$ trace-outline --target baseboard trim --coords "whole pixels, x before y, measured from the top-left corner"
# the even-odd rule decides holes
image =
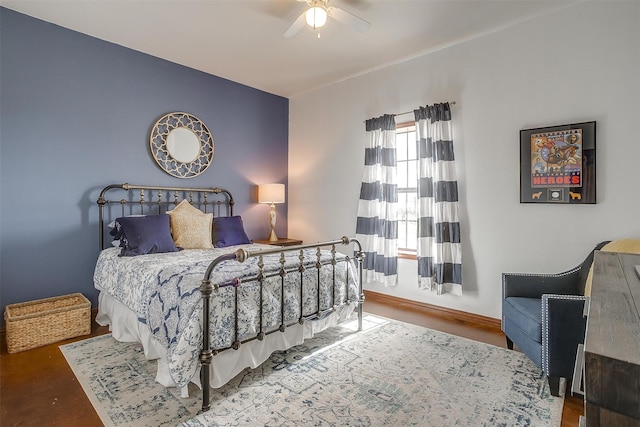
[[[434,305],[422,302],[406,299],[372,291],[364,290],[365,300],[370,300],[382,304],[390,305],[396,307],[400,307],[434,316],[444,317],[448,319],[452,319],[458,322],[473,324],[500,332],[501,330],[501,323],[500,319],[493,318],[476,314]]]

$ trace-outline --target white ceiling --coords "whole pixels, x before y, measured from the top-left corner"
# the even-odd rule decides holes
[[[307,7],[306,3],[293,0],[0,0],[2,6],[88,35],[288,98],[376,69],[511,26],[515,24],[575,4],[578,0],[332,0],[329,4],[346,10],[370,22],[372,26],[368,32],[360,33],[332,18],[321,30],[319,39],[315,31],[307,26],[292,38],[281,37],[290,25]]]

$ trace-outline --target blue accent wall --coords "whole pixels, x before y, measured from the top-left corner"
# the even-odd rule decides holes
[[[227,188],[236,200],[235,213],[242,215],[250,238],[265,238],[268,234],[268,206],[256,204],[255,185],[266,182],[287,183],[288,129],[289,103],[287,99],[91,37],[0,7],[0,309],[8,304],[81,291],[96,305],[97,297],[92,277],[99,250],[97,196],[104,186],[115,183]],[[150,155],[149,134],[156,121],[165,114],[174,111],[188,112],[200,118],[212,132],[215,146],[213,163],[203,174],[191,179],[176,179],[160,169]],[[286,235],[286,204],[279,204],[277,234]]]

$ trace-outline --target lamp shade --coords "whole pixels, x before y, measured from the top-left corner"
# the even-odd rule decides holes
[[[263,184],[259,185],[258,190],[258,203],[285,203],[285,184]]]

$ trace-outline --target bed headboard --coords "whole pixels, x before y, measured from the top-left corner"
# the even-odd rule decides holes
[[[191,204],[206,213],[213,213],[213,217],[228,216],[233,216],[234,199],[229,191],[218,187],[214,188],[164,187],[155,186],[133,185],[125,183],[109,185],[102,190],[97,201],[99,208],[99,240],[100,250],[105,249],[105,236],[109,235],[109,223],[119,217],[130,215],[151,214],[160,214],[172,209],[184,199],[188,200]]]

